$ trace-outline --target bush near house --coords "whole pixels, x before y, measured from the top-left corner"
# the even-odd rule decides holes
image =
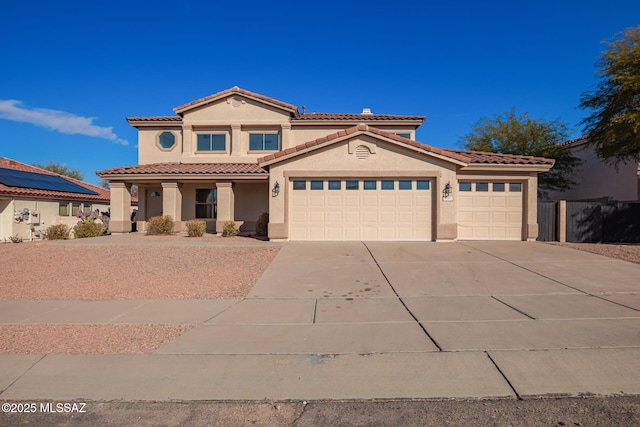
[[[256,223],[256,235],[259,236],[267,236],[268,234],[268,230],[269,214],[265,212],[261,214]]]
[[[153,217],[148,220],[147,227],[146,235],[169,235],[173,233],[174,229],[174,224],[173,217],[169,215],[159,216]]]
[[[88,210],[84,211],[79,211],[76,215],[80,220],[73,229],[75,238],[85,238],[96,237],[104,235],[107,231],[106,227],[102,224],[95,221],[100,218],[100,211],[96,209],[95,211]]]
[[[50,240],[64,240],[69,239],[70,229],[67,225],[63,224],[50,225],[46,230],[45,229],[44,238]]]
[[[86,238],[102,236],[105,232],[105,228],[102,224],[94,222],[85,222],[78,225],[74,227],[74,238]]]
[[[225,237],[230,237],[238,235],[239,231],[239,229],[235,223],[236,222],[230,221],[224,222],[222,236]]]
[[[186,223],[188,237],[199,237],[203,236],[206,230],[206,222],[201,220],[197,220],[188,220]]]

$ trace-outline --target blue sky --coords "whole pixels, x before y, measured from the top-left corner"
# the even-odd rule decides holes
[[[439,147],[458,147],[459,141],[482,116],[491,117],[516,107],[518,113],[528,112],[531,117],[567,122],[572,138],[582,135],[579,122],[588,113],[578,108],[580,94],[592,88],[597,81],[595,62],[605,46],[602,41],[625,28],[640,24],[640,3],[636,0],[589,1],[415,1],[375,2],[326,0],[322,2],[258,1],[229,2],[211,1],[32,1],[3,3],[0,30],[0,156],[28,163],[53,161],[81,171],[87,182],[99,182],[94,171],[137,163],[137,132],[125,122],[126,116],[171,115],[174,107],[236,85],[299,106],[306,105],[308,112],[359,112],[367,106],[375,113],[425,115],[427,119],[416,135],[419,141]]]

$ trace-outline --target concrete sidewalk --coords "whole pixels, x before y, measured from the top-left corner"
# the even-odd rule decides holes
[[[128,323],[193,324],[194,328],[148,355],[0,355],[0,397],[6,399],[178,400],[271,399],[502,398],[592,394],[640,394],[640,266],[553,245],[526,242],[426,243],[375,242],[293,243],[287,243],[244,301],[0,301],[0,323],[57,323],[61,324]]]

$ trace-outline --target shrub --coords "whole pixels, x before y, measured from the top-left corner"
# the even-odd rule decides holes
[[[12,243],[22,243],[23,241],[23,239],[16,234],[15,236],[10,236],[9,239]]]
[[[197,220],[188,220],[186,223],[188,237],[199,237],[203,236],[206,230],[206,222],[201,220]]]
[[[102,236],[106,230],[102,224],[94,222],[84,222],[74,227],[74,238],[86,238]]]
[[[55,225],[50,225],[45,231],[44,235],[45,239],[52,240],[64,240],[68,239],[71,231],[67,225],[63,224],[59,224]]]
[[[222,236],[225,237],[230,237],[238,235],[239,231],[239,229],[235,223],[236,222],[230,221],[224,222]]]
[[[265,212],[261,214],[256,223],[256,235],[261,236],[267,236],[268,234],[268,230],[269,214]]]
[[[169,235],[173,233],[174,227],[173,217],[169,215],[153,217],[148,220],[146,235]]]

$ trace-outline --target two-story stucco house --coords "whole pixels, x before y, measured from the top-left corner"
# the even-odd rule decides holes
[[[130,231],[130,190],[132,183],[138,186],[138,230],[144,230],[146,219],[162,214],[174,217],[178,231],[184,228],[185,220],[199,218],[208,222],[208,230],[220,232],[225,221],[234,221],[246,232],[252,232],[261,213],[269,212],[268,234],[271,239],[308,240],[428,240],[489,239],[532,240],[537,237],[537,173],[548,171],[554,163],[550,159],[436,148],[415,141],[415,133],[426,117],[374,114],[365,108],[361,114],[301,113],[296,106],[235,87],[174,108],[174,116],[128,117],[128,122],[138,129],[139,165],[99,171],[97,175],[109,181],[111,189],[111,232]]]

